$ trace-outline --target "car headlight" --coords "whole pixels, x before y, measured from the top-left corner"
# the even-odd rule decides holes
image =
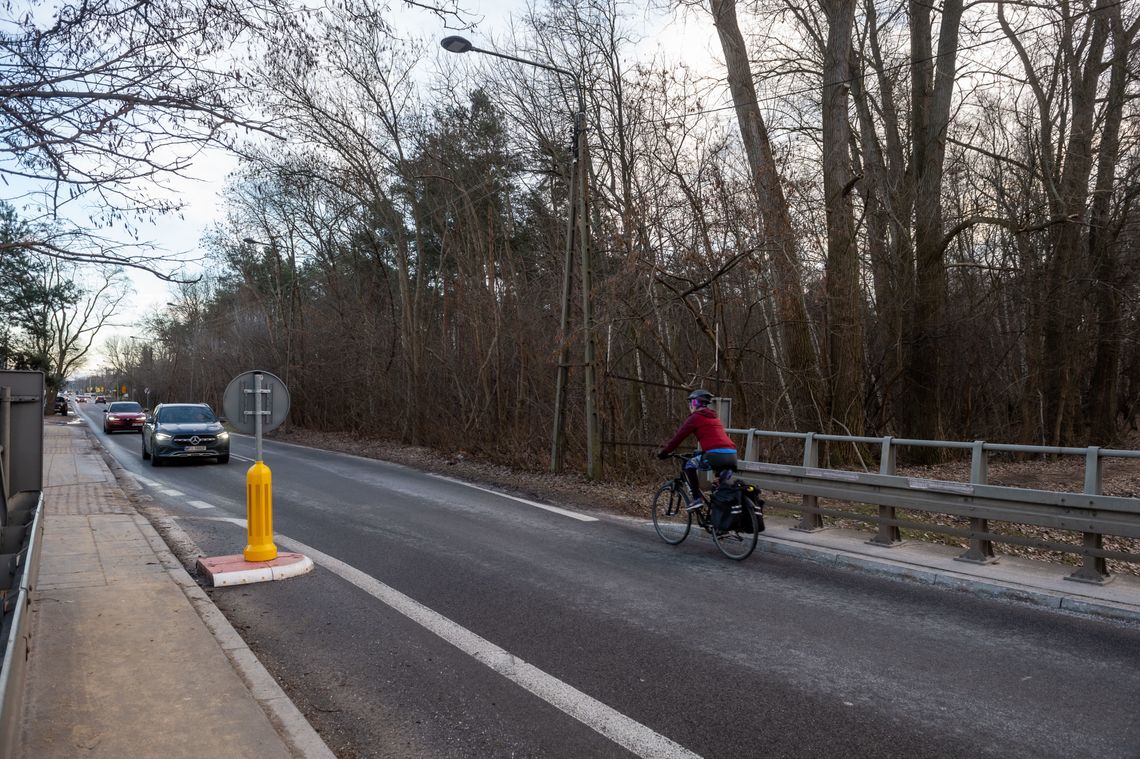
[[[160,441],[167,441],[172,439],[172,436],[168,434],[159,432],[160,433],[155,433],[154,438]]]
[[[229,439],[229,433],[226,431],[221,431],[217,436],[218,440],[224,441]]]

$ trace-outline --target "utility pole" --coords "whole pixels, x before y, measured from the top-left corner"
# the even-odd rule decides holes
[[[589,200],[589,168],[584,84],[581,77],[564,68],[473,46],[467,39],[459,36],[450,36],[441,40],[442,47],[452,53],[477,52],[548,70],[573,79],[575,83],[578,109],[574,122],[575,138],[575,154],[571,163],[562,291],[559,358],[556,379],[555,406],[551,448],[551,471],[558,472],[563,468],[565,452],[565,417],[566,391],[569,375],[569,336],[572,269],[576,235],[580,266],[584,347],[584,374],[586,429],[586,474],[589,479],[598,479],[601,473],[601,439],[596,404],[595,350],[592,314],[592,262],[590,253]]]

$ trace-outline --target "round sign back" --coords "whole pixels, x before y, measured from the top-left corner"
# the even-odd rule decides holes
[[[265,371],[256,370],[245,372],[234,378],[228,385],[223,396],[223,410],[230,425],[240,432],[253,435],[256,431],[256,375],[260,375],[262,420],[262,433],[275,429],[283,423],[290,409],[290,397],[287,387],[277,376]]]

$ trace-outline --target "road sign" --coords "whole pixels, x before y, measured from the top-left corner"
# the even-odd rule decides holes
[[[261,432],[267,432],[275,429],[283,423],[290,409],[290,398],[288,390],[283,382],[273,374],[263,371],[247,371],[232,379],[223,394],[223,409],[229,424],[240,432],[247,434],[255,434],[257,427],[257,410],[261,409]],[[260,375],[261,398],[258,404],[255,391],[256,375]]]

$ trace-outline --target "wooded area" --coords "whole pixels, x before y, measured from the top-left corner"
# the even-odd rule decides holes
[[[703,15],[715,26],[723,60],[708,72],[635,57],[637,9],[609,0],[571,0],[522,16],[496,50],[579,73],[586,97],[589,241],[598,411],[605,467],[619,473],[644,456],[684,416],[687,391],[701,385],[733,399],[737,427],[1049,444],[1111,444],[1134,425],[1140,393],[1139,224],[1140,166],[1140,3],[1130,0],[1046,4],[844,0],[685,3],[671,12]],[[218,401],[230,377],[255,366],[278,374],[292,390],[292,424],[394,437],[408,443],[474,451],[517,466],[546,467],[549,462],[559,350],[569,342],[568,467],[580,469],[585,437],[581,276],[573,270],[570,333],[560,336],[576,82],[547,70],[481,55],[450,56],[433,41],[407,42],[367,1],[350,0],[306,17],[304,43],[272,47],[241,79],[270,138],[238,141],[244,160],[226,193],[227,216],[209,235],[212,268],[149,323],[148,340],[115,343],[111,370],[128,385],[151,387],[153,399]]]

